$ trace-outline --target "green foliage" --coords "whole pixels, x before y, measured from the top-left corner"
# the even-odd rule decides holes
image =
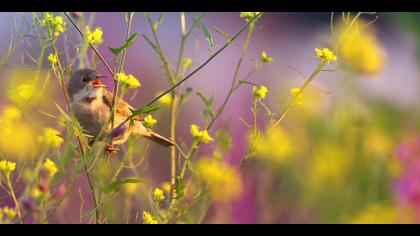
[[[120,53],[124,50],[128,49],[135,41],[138,35],[138,33],[136,32],[127,39],[121,46],[117,48],[113,48],[109,47],[108,48],[115,56],[119,56]]]

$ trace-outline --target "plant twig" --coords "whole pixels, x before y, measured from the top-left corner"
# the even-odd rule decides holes
[[[48,22],[47,24],[48,32],[50,37],[51,45],[55,54],[57,58],[57,63],[59,67],[60,72],[59,77],[60,77],[61,85],[66,101],[67,105],[72,116],[74,115],[70,102],[69,96],[67,92],[66,86],[64,78],[64,72],[58,54],[52,34],[51,28]],[[87,167],[85,164],[84,168],[85,168],[86,175],[90,189],[91,194],[95,209],[96,223],[98,223],[99,219],[99,212],[97,208],[97,203],[93,184],[88,171],[87,172]],[[83,146],[79,136],[76,135],[76,136],[82,157],[85,154]]]
[[[148,106],[154,103],[162,97],[170,92],[186,81],[195,74],[199,71],[211,61],[219,54],[231,44],[248,26],[250,24],[255,21],[255,19],[261,15],[263,13],[260,13],[249,20],[236,34],[232,37],[230,41],[229,41],[221,48],[217,51],[211,56],[202,64],[199,66],[189,74],[175,84],[175,85],[163,92],[159,95],[146,104],[146,106]]]
[[[92,43],[89,42],[89,45],[94,52],[100,59],[112,76],[114,77],[114,73],[110,66],[109,66],[105,60],[99,52]],[[83,39],[85,38],[84,34],[77,25],[76,23],[71,17],[68,13],[64,12],[63,12],[68,19],[71,23],[76,29],[82,37]]]

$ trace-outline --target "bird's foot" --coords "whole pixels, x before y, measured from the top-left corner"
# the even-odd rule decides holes
[[[107,154],[111,154],[116,153],[119,149],[111,143],[108,143],[107,145],[106,143],[105,150]]]

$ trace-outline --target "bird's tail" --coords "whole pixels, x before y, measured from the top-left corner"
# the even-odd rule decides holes
[[[173,141],[167,138],[163,137],[163,136],[152,131],[150,131],[149,134],[144,136],[145,137],[163,146],[169,147],[167,146],[173,146],[175,145]]]

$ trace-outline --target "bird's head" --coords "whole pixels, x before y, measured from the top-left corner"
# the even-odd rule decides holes
[[[67,85],[67,90],[70,97],[84,89],[100,88],[107,87],[103,84],[102,83],[102,79],[106,78],[106,77],[98,74],[95,70],[89,69],[80,69],[76,71],[75,71],[73,75],[71,77]]]

